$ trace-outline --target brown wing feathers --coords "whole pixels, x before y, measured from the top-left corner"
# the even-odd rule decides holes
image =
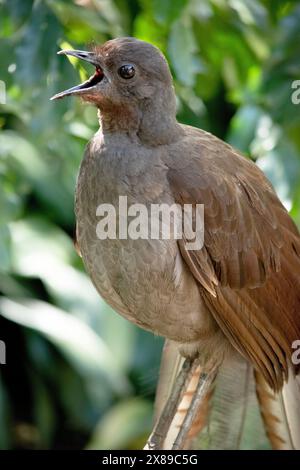
[[[198,155],[189,159],[183,171],[174,165],[169,171],[168,178],[177,203],[204,203],[204,247],[198,251],[186,251],[184,240],[179,243],[181,253],[201,287],[206,305],[230,341],[244,356],[248,357],[274,390],[279,390],[288,374],[288,365],[292,352],[291,343],[300,336],[300,240],[298,230],[261,171],[251,162],[237,154],[233,149],[218,140],[219,152],[215,150],[215,138],[211,138],[214,144],[210,146],[208,134],[205,134],[205,146],[200,142],[202,134],[199,130],[198,145]]]

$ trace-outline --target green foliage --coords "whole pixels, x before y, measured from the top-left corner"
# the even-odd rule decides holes
[[[55,93],[77,83],[89,73],[77,60],[69,61],[55,54],[62,47],[84,48],[117,36],[132,35],[158,45],[167,56],[174,76],[178,103],[178,116],[181,121],[212,131],[256,160],[270,178],[283,201],[291,210],[296,221],[300,223],[300,108],[291,101],[292,81],[300,78],[299,31],[300,1],[242,0],[152,0],[88,0],[84,1],[52,0],[1,0],[0,5],[0,79],[6,83],[7,101],[0,108],[0,286],[2,295],[0,303],[0,337],[7,345],[7,365],[1,366],[0,387],[0,448],[140,448],[151,427],[152,406],[162,341],[136,328],[118,316],[99,298],[87,277],[72,245],[74,223],[73,196],[77,172],[86,142],[97,128],[96,110],[73,99],[53,103],[48,100]]]

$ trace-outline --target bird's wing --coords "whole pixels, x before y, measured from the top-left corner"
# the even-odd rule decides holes
[[[249,160],[241,156],[228,145],[207,133],[198,133],[196,138],[190,140],[186,158],[177,165],[169,166],[168,177],[176,202],[182,204],[204,204],[204,247],[200,250],[187,252],[185,239],[180,244],[181,252],[193,272],[208,291],[214,292],[214,285],[220,285],[238,289],[245,287],[255,288],[262,285],[270,274],[280,270],[280,250],[285,243],[289,243],[291,250],[295,249],[300,254],[300,241],[297,229],[269,183],[258,167]]]
[[[207,133],[188,129],[186,142],[170,156],[168,178],[175,201],[180,204],[204,204],[204,246],[197,250],[187,250],[187,240],[183,237],[179,242],[180,251],[192,273],[199,283],[207,307],[232,344],[258,368],[271,386],[277,390],[288,373],[287,359],[292,355],[292,342],[300,337],[299,295],[300,277],[300,240],[298,230],[276,195],[272,187],[258,167],[218,139]]]

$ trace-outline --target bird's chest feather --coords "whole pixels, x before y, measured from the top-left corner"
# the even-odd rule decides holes
[[[161,162],[160,154],[151,150],[142,150],[137,146],[129,147],[125,150],[120,148],[96,148],[89,153],[83,162],[78,180],[76,198],[77,236],[87,270],[100,291],[108,283],[113,289],[131,308],[136,307],[139,300],[149,293],[153,294],[161,291],[166,295],[172,296],[177,281],[174,273],[178,251],[176,240],[151,239],[151,205],[165,203],[170,204],[174,202],[169,192],[166,177],[166,168]],[[133,239],[130,230],[130,222],[142,214],[140,228],[146,224],[145,216],[149,221],[148,232],[143,231],[143,238]],[[107,224],[111,218],[111,234],[102,240],[98,230],[105,228],[109,228],[100,224],[108,214]],[[137,211],[135,217],[128,215],[134,203],[143,206],[143,212]],[[121,219],[123,223],[123,233],[120,234]]]
[[[167,168],[162,162],[164,158],[159,151],[142,150],[136,147],[125,146],[126,150],[93,148],[86,155],[81,167],[76,193],[77,237],[86,269],[99,293],[114,309],[127,318],[142,327],[169,338],[183,343],[197,340],[202,329],[207,330],[206,317],[199,313],[203,308],[198,287],[183,261],[180,254],[177,241],[173,238],[153,238],[152,233],[146,238],[135,239],[130,236],[100,239],[97,234],[97,227],[99,220],[97,208],[104,204],[113,205],[117,220],[119,216],[119,196],[126,197],[128,208],[134,204],[140,204],[148,210],[152,204],[171,206],[174,202],[166,177]],[[184,315],[185,321],[184,326],[180,319]],[[148,215],[152,219],[151,210]]]

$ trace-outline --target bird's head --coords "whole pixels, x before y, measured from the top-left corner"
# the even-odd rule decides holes
[[[125,121],[131,118],[135,120],[141,120],[145,110],[149,109],[156,113],[165,112],[175,116],[175,96],[172,84],[172,77],[167,62],[159,49],[149,43],[132,38],[118,38],[109,41],[100,46],[93,47],[93,51],[63,50],[58,53],[73,56],[91,63],[95,68],[95,73],[85,82],[54,95],[51,99],[60,99],[71,95],[75,95],[95,104],[100,110],[101,115],[112,118],[126,116]]]

